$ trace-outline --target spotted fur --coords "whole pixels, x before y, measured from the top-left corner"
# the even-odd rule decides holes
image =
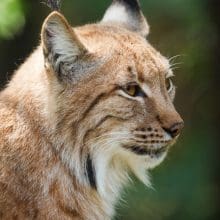
[[[111,219],[114,215],[114,207],[120,196],[120,192],[129,180],[129,172],[133,173],[146,185],[150,185],[147,171],[161,163],[165,157],[169,148],[177,139],[183,124],[182,120],[172,104],[175,91],[174,87],[170,85],[168,90],[165,82],[172,74],[168,60],[153,48],[145,38],[148,26],[139,8],[139,4],[135,0],[123,1],[115,0],[107,11],[108,16],[101,22],[76,28],[72,28],[63,16],[57,12],[50,14],[43,24],[40,45],[16,72],[7,87],[0,94],[0,219],[61,219],[96,220]],[[120,6],[116,9],[122,17],[112,21],[115,5]],[[133,97],[129,92],[128,87],[134,85],[137,91]],[[138,28],[134,28],[134,23],[138,24]]]

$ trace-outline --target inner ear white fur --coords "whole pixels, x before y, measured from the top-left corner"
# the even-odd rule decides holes
[[[52,12],[48,17],[45,22],[43,26],[42,33],[42,40],[44,44],[44,46],[51,46],[53,50],[61,54],[65,54],[78,55],[83,51],[85,50],[85,48],[79,40],[71,26],[70,26],[66,20],[61,14],[57,12]]]
[[[86,53],[87,51],[86,49],[80,41],[72,28],[61,14],[57,12],[52,12],[45,21],[42,30],[42,41],[44,52],[46,58],[50,63],[56,72],[56,70],[58,70],[60,63],[73,63],[77,57]]]
[[[120,24],[132,31],[139,33],[141,36],[146,37],[149,33],[149,26],[146,20],[146,19],[140,9],[136,8],[132,8],[131,6],[126,4],[126,1],[113,1],[112,5],[108,8],[102,20],[102,23],[111,22]]]

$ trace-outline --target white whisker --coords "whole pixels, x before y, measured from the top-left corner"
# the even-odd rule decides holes
[[[177,69],[180,69],[180,67],[175,67],[170,69],[172,69],[172,71],[173,71]]]
[[[185,55],[183,54],[180,54],[173,56],[168,59],[169,63],[170,62],[176,59],[176,58],[183,57]]]
[[[179,63],[174,63],[170,65],[170,68],[174,67],[178,65],[182,65],[184,63],[182,62],[177,62]]]

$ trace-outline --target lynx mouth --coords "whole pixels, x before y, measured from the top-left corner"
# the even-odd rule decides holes
[[[147,155],[151,157],[155,157],[158,158],[164,154],[168,150],[168,146],[163,146],[159,148],[148,148],[141,146],[132,146],[128,148],[130,149],[128,150],[130,150],[134,153],[138,155],[143,155],[143,156]]]

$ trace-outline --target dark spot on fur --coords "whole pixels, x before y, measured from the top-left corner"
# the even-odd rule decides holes
[[[130,74],[132,71],[132,67],[130,66],[128,66],[127,70]]]
[[[60,54],[56,53],[57,54],[54,54],[53,58],[55,62],[56,62],[59,57],[60,57]]]
[[[97,189],[96,180],[96,176],[92,160],[90,156],[91,155],[88,155],[86,163],[86,172],[89,182],[91,186],[92,187],[96,189]]]
[[[18,220],[18,215],[16,214],[17,215],[13,215],[12,220]]]
[[[67,215],[71,217],[71,219],[79,216],[78,212],[74,209],[68,206],[63,204],[63,203],[59,201],[57,204],[61,211]]]
[[[140,72],[138,75],[138,78],[140,82],[144,83],[145,79],[144,78],[144,74]]]

